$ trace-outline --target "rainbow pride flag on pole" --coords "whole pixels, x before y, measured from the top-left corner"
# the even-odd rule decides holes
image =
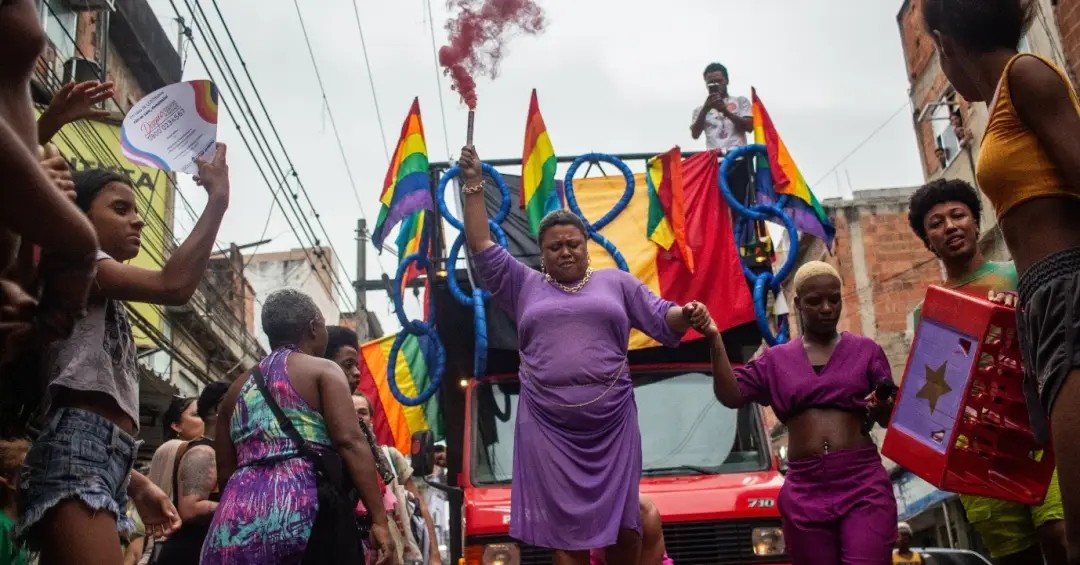
[[[429,164],[423,126],[418,99],[414,99],[412,106],[405,120],[401,135],[385,178],[383,190],[380,198],[381,206],[378,218],[372,234],[372,240],[377,249],[381,249],[389,231],[399,222],[420,210],[434,210],[430,176],[428,169]]]
[[[538,105],[537,91],[533,89],[527,120],[522,166],[521,205],[526,211],[532,235],[538,235],[540,222],[547,213],[561,207],[555,181],[557,165],[556,156]]]
[[[677,243],[684,261],[690,274],[694,272],[694,257],[687,238],[685,201],[681,149],[677,147],[650,160],[647,165],[646,181],[649,198],[647,237],[666,251]]]
[[[799,230],[822,240],[831,250],[835,234],[835,229],[824,209],[811,190],[779,135],[766,109],[756,93],[756,89],[752,89],[752,106],[755,143],[766,145],[769,166],[773,179],[775,195],[789,195],[787,210],[792,216]],[[770,203],[773,197],[759,190],[758,197],[760,203]]]
[[[390,350],[396,335],[389,336],[361,345],[360,358],[361,379],[358,389],[372,402],[373,431],[379,443],[396,447],[402,453],[409,453],[412,433],[431,429],[437,441],[446,438],[437,394],[421,406],[408,407],[399,403],[392,394],[387,379],[387,370]],[[409,396],[415,396],[429,385],[429,375],[425,353],[431,347],[430,338],[411,335],[406,338],[397,359],[395,370],[398,385],[402,392]]]

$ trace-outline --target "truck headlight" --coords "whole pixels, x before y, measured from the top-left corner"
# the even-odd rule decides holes
[[[465,547],[463,558],[458,561],[459,565],[521,565],[520,550],[516,543],[506,542],[481,545],[470,545]]]
[[[755,556],[763,557],[766,556],[776,556],[784,554],[786,550],[782,529],[778,527],[763,527],[752,529],[752,545]]]
[[[482,565],[520,565],[520,549],[516,543],[485,544],[482,561]]]

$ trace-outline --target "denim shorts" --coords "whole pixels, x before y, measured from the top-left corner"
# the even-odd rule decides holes
[[[74,408],[61,408],[52,412],[44,429],[29,451],[20,475],[19,492],[23,513],[15,533],[16,538],[27,543],[31,550],[40,551],[40,541],[35,533],[36,527],[50,511],[65,501],[77,498],[93,511],[106,511],[117,517],[117,531],[125,537],[134,532],[135,524],[127,515],[128,499],[127,488],[140,443],[113,423],[96,414]]]

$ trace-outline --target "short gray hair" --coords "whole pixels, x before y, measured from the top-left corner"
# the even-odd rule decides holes
[[[261,317],[263,330],[272,346],[283,344],[295,344],[301,339],[310,323],[314,320],[322,318],[321,312],[310,296],[298,290],[292,289],[283,289],[271,293],[264,302]]]
[[[588,231],[583,221],[577,215],[570,211],[563,209],[558,209],[549,213],[542,218],[538,227],[537,243],[542,246],[542,241],[544,233],[549,229],[555,226],[573,226],[579,229],[584,237],[588,238]]]

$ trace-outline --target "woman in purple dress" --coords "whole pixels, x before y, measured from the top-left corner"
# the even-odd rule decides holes
[[[655,296],[635,277],[615,269],[592,270],[589,266],[585,225],[571,213],[557,210],[544,218],[538,231],[543,273],[528,268],[491,240],[484,200],[484,180],[480,161],[473,147],[465,147],[460,157],[463,185],[465,235],[484,287],[492,293],[495,303],[513,317],[517,324],[521,359],[519,374],[522,386],[515,432],[510,535],[524,543],[555,550],[555,563],[589,565],[589,549],[606,548],[608,563],[635,564],[641,552],[641,519],[638,490],[642,464],[641,439],[627,359],[629,332],[634,327],[665,345],[676,348],[691,322],[688,315],[692,310],[702,319],[708,314],[702,304],[684,308]]]
[[[891,412],[893,386],[890,367],[882,348],[870,338],[836,331],[842,306],[840,278],[835,269],[822,261],[805,264],[795,275],[795,303],[801,322],[802,337],[768,349],[748,365],[733,370],[716,326],[710,321],[698,326],[699,315],[693,327],[711,339],[715,396],[728,408],[738,408],[750,402],[772,407],[778,418],[788,427],[790,464],[779,499],[787,550],[794,565],[840,564],[851,565],[885,565],[891,563],[891,550],[897,538],[897,515],[893,489],[869,432],[874,422],[886,426]]]

